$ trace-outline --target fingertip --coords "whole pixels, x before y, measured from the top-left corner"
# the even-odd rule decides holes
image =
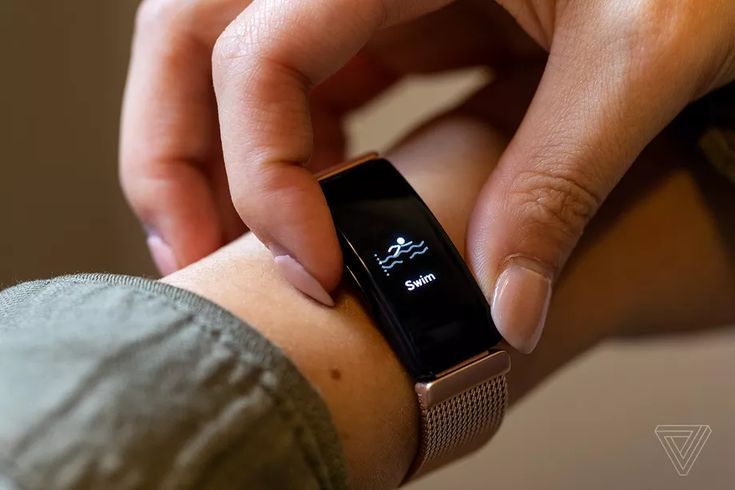
[[[145,231],[151,255],[162,273],[167,274],[186,266],[208,255],[224,245],[225,237],[223,222],[226,209],[219,210],[216,196],[222,190],[210,186],[201,169],[186,161],[175,161],[160,162],[144,160],[135,167],[126,169],[123,187],[125,195]]]
[[[146,242],[153,260],[155,264],[162,276],[166,276],[174,272],[179,269],[179,264],[170,246],[157,234],[153,231],[147,238]]]
[[[328,292],[334,290],[340,282],[342,270],[342,255],[329,208],[319,185],[312,173],[302,166],[288,163],[270,161],[258,163],[250,162],[251,170],[245,175],[241,175],[242,167],[234,168],[230,175],[230,184],[234,204],[243,221],[270,250],[274,257],[287,256],[293,259]]]
[[[288,254],[280,254],[274,256],[274,261],[283,278],[287,280],[292,286],[307,296],[326,306],[331,307],[335,304],[333,299],[317,279],[306,270],[302,264]]]
[[[542,334],[546,321],[552,293],[552,280],[532,259],[513,257],[507,261],[504,269],[498,277],[496,283],[491,305],[492,316],[498,330],[507,342],[519,351],[525,354],[531,353],[536,347]]]
[[[282,274],[294,287],[307,295],[328,306],[332,306],[333,302],[329,293],[337,288],[342,279],[342,259],[341,252],[337,244],[337,255],[328,253],[329,247],[325,246],[314,249],[307,249],[306,253],[316,251],[319,255],[315,257],[311,253],[312,264],[317,261],[317,267],[310,265],[304,265],[303,259],[289,249],[276,242],[271,242],[267,246],[271,253]],[[303,280],[295,275],[286,272],[283,268],[287,258],[290,265],[297,265],[301,270],[297,276],[308,276],[308,280]],[[316,286],[304,286],[313,280],[317,284],[320,291],[316,292]],[[324,236],[324,243],[328,242],[330,236]],[[325,296],[330,296],[329,301],[323,300]]]

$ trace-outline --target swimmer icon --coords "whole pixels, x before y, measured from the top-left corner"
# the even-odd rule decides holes
[[[397,266],[413,259],[418,256],[426,253],[429,249],[424,240],[417,243],[413,241],[407,241],[403,236],[396,238],[395,242],[390,244],[387,249],[387,255],[381,258],[376,253],[374,256],[384,272],[389,276],[391,271]]]

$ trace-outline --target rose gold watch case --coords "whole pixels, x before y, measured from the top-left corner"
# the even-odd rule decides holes
[[[415,389],[422,407],[429,409],[462,392],[491,378],[509,373],[511,365],[509,354],[503,350],[495,350],[479,355],[456,367],[439,374],[435,380],[427,382],[420,382],[415,385]]]
[[[357,166],[363,163],[379,158],[379,154],[376,152],[370,152],[356,158],[333,166],[316,173],[315,176],[318,181],[321,181]]]

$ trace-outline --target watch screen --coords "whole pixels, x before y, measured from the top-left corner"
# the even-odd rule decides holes
[[[463,261],[432,214],[401,175],[386,160],[373,160],[326,180],[322,183],[343,247],[346,265],[368,297],[387,337],[415,377],[431,377],[493,347],[501,339],[492,322],[487,303]]]

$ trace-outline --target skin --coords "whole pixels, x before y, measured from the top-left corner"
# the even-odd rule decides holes
[[[639,169],[628,176],[596,219],[562,278],[549,310],[548,338],[531,357],[515,353],[509,381],[512,404],[567,362],[604,339],[620,335],[647,335],[723,325],[735,320],[735,260],[731,233],[735,200],[730,189],[711,174],[694,172],[688,162],[695,159],[671,137],[661,137],[641,156]],[[278,273],[266,247],[250,232],[204,259],[162,279],[166,282],[195,292],[232,311],[281,347],[324,398],[341,439],[353,488],[394,488],[400,483],[415,454],[417,433],[416,400],[409,378],[350,288],[337,291],[335,308],[327,308],[296,292]],[[422,128],[388,155],[440,220],[459,251],[466,249],[465,231],[484,180],[501,155],[522,111],[512,112],[509,107],[523,107],[525,93],[519,79],[480,94],[452,114]]]
[[[271,249],[294,256],[327,292],[337,287],[342,271],[341,256],[329,212],[311,170],[341,160],[344,143],[341,122],[347,113],[365,103],[407,73],[437,71],[469,65],[517,66],[537,57],[548,59],[528,112],[476,198],[468,230],[468,260],[493,308],[493,315],[506,339],[523,352],[533,349],[542,328],[551,288],[590,219],[645,146],[687,103],[735,78],[735,3],[730,0],[498,0],[497,4],[483,0],[322,0],[144,0],[139,13],[122,125],[121,178],[127,197],[151,236],[156,237],[159,262],[166,272],[199,259],[241,234],[246,224]],[[537,275],[533,292],[514,279],[513,294],[501,295],[495,284],[503,269],[520,262]],[[534,303],[518,304],[524,296]],[[527,309],[531,316],[512,313]]]

